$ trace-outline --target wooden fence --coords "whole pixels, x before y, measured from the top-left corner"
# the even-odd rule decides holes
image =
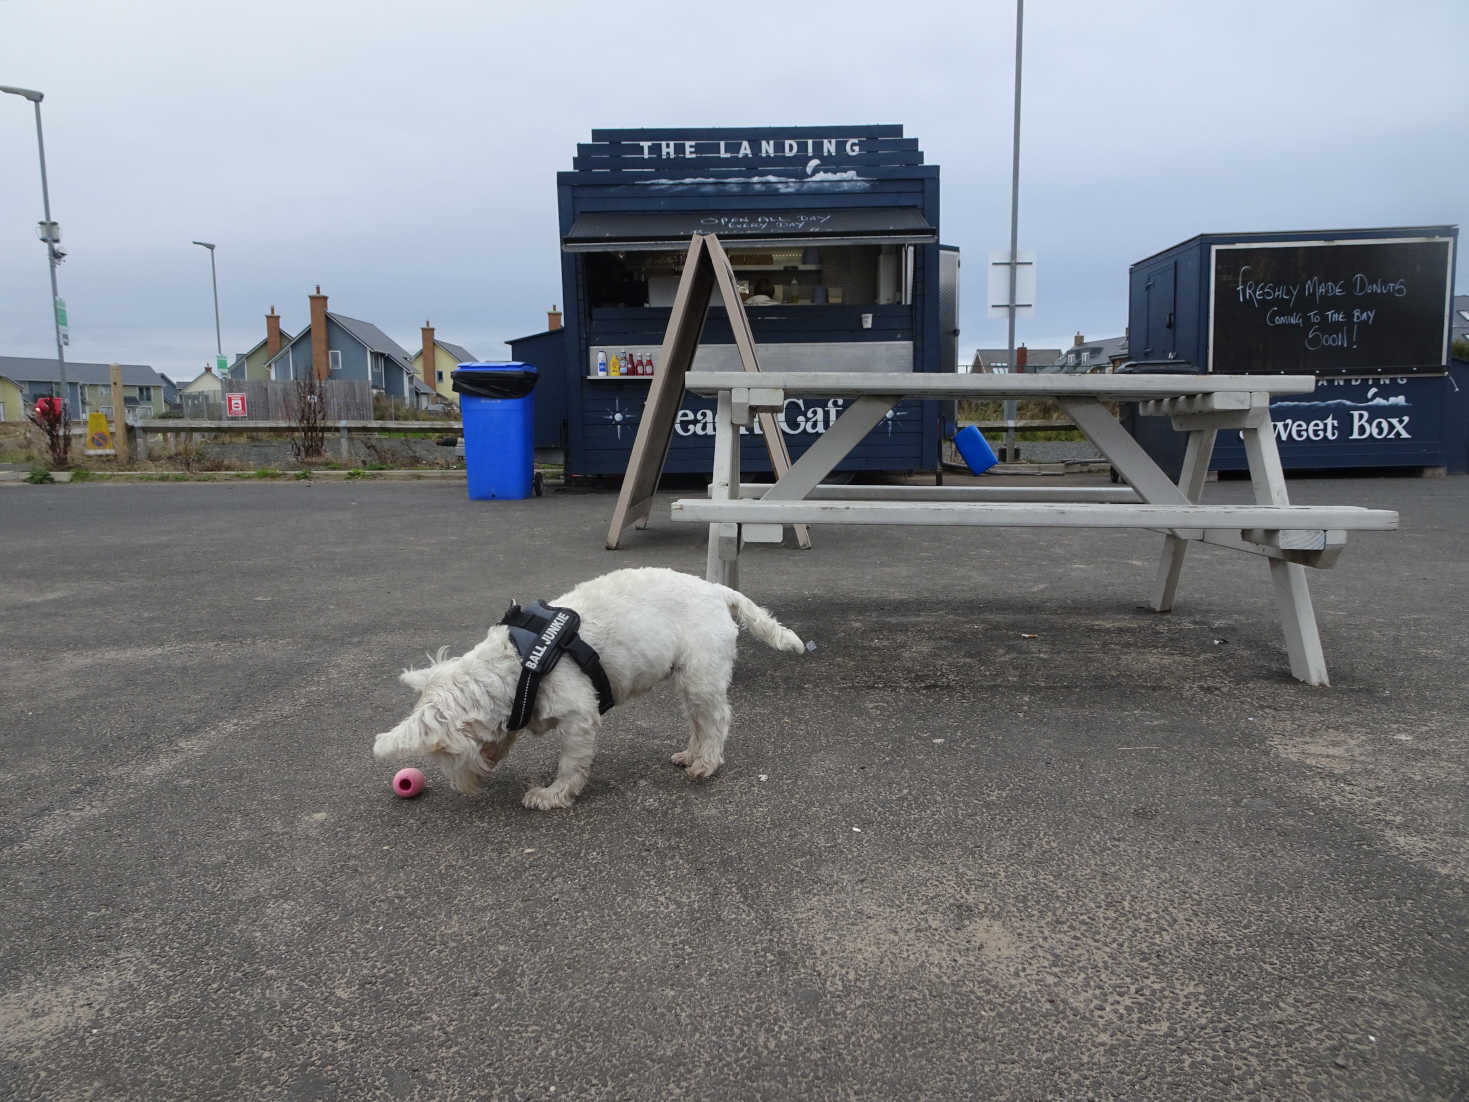
[[[296,421],[297,383],[293,381],[255,381],[223,380],[226,393],[243,393],[246,398],[246,417],[229,420],[260,421]],[[327,379],[320,384],[326,405],[325,421],[333,423],[343,420],[366,421],[373,419],[373,398],[371,384],[363,380]],[[184,417],[189,420],[210,421],[225,421],[224,399],[216,394],[181,394]]]

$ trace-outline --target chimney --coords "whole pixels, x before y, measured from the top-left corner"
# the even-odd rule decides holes
[[[267,359],[273,358],[279,351],[281,346],[280,331],[280,321],[272,305],[265,319],[267,331],[266,346],[266,353]]]
[[[329,362],[326,319],[327,311],[327,297],[321,293],[320,286],[316,285],[316,292],[309,296],[311,343],[311,356],[313,375],[316,379],[325,379],[329,377]]]
[[[1078,347],[1085,343],[1085,339],[1079,331],[1075,333],[1074,340],[1074,347]]]
[[[421,332],[422,336],[422,361],[421,368],[424,382],[434,394],[438,393],[434,330],[427,319]]]
[[[1021,373],[1025,372],[1028,362],[1028,348],[1023,343],[1016,349],[1016,369],[1017,373]]]
[[[562,328],[562,320],[563,316],[555,303],[547,315],[547,327],[548,331],[558,330]]]

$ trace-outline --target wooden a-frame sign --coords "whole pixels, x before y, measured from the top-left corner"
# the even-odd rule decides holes
[[[701,338],[713,290],[717,286],[726,309],[744,371],[759,372],[753,335],[744,306],[735,286],[733,268],[716,235],[696,233],[691,240],[659,357],[660,368],[653,378],[606,539],[606,548],[616,550],[629,524],[646,529],[657,484],[665,464],[675,420],[685,394],[684,377],[691,366]],[[760,411],[757,416],[777,479],[783,476],[792,464],[774,414]],[[795,524],[795,533],[799,547],[809,550],[810,538],[806,524]]]

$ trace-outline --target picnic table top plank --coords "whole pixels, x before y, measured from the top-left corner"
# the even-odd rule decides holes
[[[806,394],[834,397],[859,397],[865,395],[922,396],[932,398],[1002,398],[1075,397],[1130,401],[1223,393],[1308,393],[1316,387],[1314,375],[1218,375],[1214,374],[1096,375],[1030,374],[1006,375],[908,372],[892,373],[841,372],[760,372],[757,376],[742,372],[691,371],[684,377],[687,390],[707,394],[739,388],[782,391],[789,396]]]

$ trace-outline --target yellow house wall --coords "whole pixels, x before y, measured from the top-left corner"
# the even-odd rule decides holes
[[[458,367],[459,361],[440,346],[435,343],[435,371],[442,373],[442,380],[436,379],[436,391],[444,399],[456,405],[459,397],[452,387],[452,372]],[[410,364],[418,377],[422,379],[422,352],[420,348],[411,359]]]
[[[219,394],[222,390],[219,377],[211,373],[206,373],[180,388],[181,392],[187,393],[204,392]]]
[[[25,411],[22,407],[23,403],[21,392],[18,386],[8,379],[0,378],[0,406],[3,406],[3,414],[0,418],[6,421],[23,421],[25,417]]]
[[[437,382],[436,388],[438,393],[453,403],[457,404],[459,395],[452,389],[452,373],[458,366],[457,359],[440,347],[435,345],[436,362],[436,370],[443,373],[442,381]]]

